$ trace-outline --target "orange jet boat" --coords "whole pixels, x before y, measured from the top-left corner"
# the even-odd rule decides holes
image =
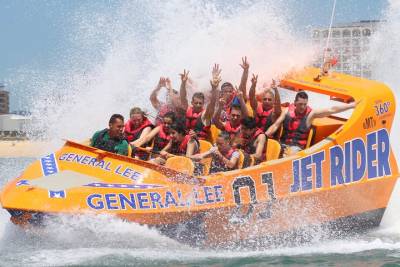
[[[109,214],[125,220],[158,228],[161,233],[192,245],[216,247],[263,242],[278,239],[297,239],[304,229],[327,229],[331,232],[340,232],[371,228],[379,225],[399,174],[389,137],[395,114],[395,99],[391,90],[381,83],[338,73],[333,73],[315,80],[320,70],[313,68],[307,68],[302,71],[290,74],[281,81],[281,90],[299,91],[303,90],[329,96],[331,100],[343,102],[361,101],[347,119],[334,116],[314,120],[306,149],[290,157],[279,158],[280,144],[272,139],[268,140],[266,161],[258,165],[227,172],[194,176],[192,162],[184,157],[170,158],[165,166],[158,166],[151,163],[110,153],[79,143],[68,141],[59,151],[41,158],[28,167],[20,176],[6,185],[2,191],[0,198],[2,206],[11,213],[11,221],[17,224],[40,224],[46,216],[62,214]],[[203,142],[201,146],[206,147],[207,143]]]

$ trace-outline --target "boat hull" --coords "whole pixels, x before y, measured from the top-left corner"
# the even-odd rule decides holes
[[[298,238],[306,229],[339,232],[349,229],[365,229],[379,225],[383,212],[387,206],[399,174],[397,164],[391,147],[389,135],[395,112],[395,99],[390,89],[379,83],[337,74],[317,82],[312,79],[317,72],[311,69],[299,75],[285,78],[281,83],[291,90],[309,90],[330,95],[332,99],[343,101],[362,100],[348,120],[332,117],[314,120],[313,125],[316,132],[313,146],[289,157],[265,162],[253,167],[193,178],[190,174],[139,160],[113,154],[77,143],[69,141],[58,151],[42,158],[31,165],[17,178],[6,185],[0,196],[1,205],[12,214],[11,220],[16,224],[40,223],[46,215],[69,214],[107,214],[129,221],[154,227],[167,235],[194,245],[218,247],[242,243],[250,243],[290,236]]]

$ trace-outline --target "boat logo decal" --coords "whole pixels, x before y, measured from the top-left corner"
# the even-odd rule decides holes
[[[390,159],[390,143],[389,134],[385,128],[383,128],[367,134],[365,140],[360,138],[355,138],[348,141],[343,144],[332,146],[326,152],[325,150],[294,160],[292,164],[293,182],[289,189],[291,193],[307,191],[318,189],[325,187],[333,187],[358,182],[364,178],[371,179],[386,177],[392,174]],[[324,179],[324,175],[323,170],[328,169],[328,179]]]
[[[44,157],[40,159],[43,173],[44,176],[47,176],[58,172],[58,168],[54,153]]]
[[[52,198],[66,198],[66,192],[65,190],[55,191],[49,190],[49,197]]]
[[[136,192],[106,193],[104,194],[96,193],[88,195],[86,201],[88,207],[95,210],[125,210],[129,209],[134,210],[138,209],[142,210],[147,209],[158,209],[181,208],[187,208],[225,202],[223,185],[215,185],[213,186],[206,186],[193,188],[193,190],[184,194],[179,188],[169,191],[165,191],[157,192],[153,191],[145,192]]]
[[[365,118],[365,120],[363,124],[363,128],[367,130],[367,129],[374,128],[376,125],[376,121],[372,116],[368,116],[370,117]]]
[[[388,102],[376,101],[375,105],[374,106],[375,114],[376,116],[380,116],[388,112],[391,102],[387,101]]]
[[[89,187],[106,188],[117,188],[136,189],[144,189],[155,188],[159,188],[164,187],[160,185],[148,184],[120,184],[102,183],[91,183],[86,185],[84,185]]]
[[[28,180],[21,180],[17,182],[16,185],[17,186],[25,185],[29,185],[29,184]]]
[[[273,205],[277,198],[276,197],[274,185],[273,174],[272,172],[267,172],[265,173],[261,173],[261,183],[266,186],[266,194],[262,195],[261,191],[257,192],[256,183],[252,176],[242,176],[236,177],[232,184],[232,188],[234,199],[236,206],[231,213],[229,221],[234,224],[239,223],[246,223],[253,215],[255,209],[255,205],[257,205],[259,209],[258,216],[259,219],[268,219],[272,217],[272,211]],[[248,192],[250,197],[247,210],[243,214],[243,207],[242,194],[246,194]],[[264,198],[266,199],[265,204],[263,200],[260,200]],[[248,190],[240,190],[245,187]]]

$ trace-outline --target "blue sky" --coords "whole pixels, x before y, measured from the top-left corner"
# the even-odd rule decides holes
[[[43,71],[49,70],[56,64],[62,53],[74,48],[68,35],[72,17],[83,7],[94,12],[100,9],[117,7],[122,1],[103,1],[55,0],[51,1],[37,0],[0,0],[0,34],[1,38],[0,45],[1,56],[0,67],[0,81],[7,81],[12,74],[22,69],[32,69],[39,68]],[[312,26],[327,25],[329,21],[333,0],[290,0],[283,1],[284,5],[288,5],[294,14],[293,23],[298,26],[298,30],[306,35]],[[369,19],[380,19],[382,10],[387,6],[387,1],[381,0],[337,0],[337,6],[335,18],[335,22],[348,22]],[[7,84],[11,92],[13,84]]]

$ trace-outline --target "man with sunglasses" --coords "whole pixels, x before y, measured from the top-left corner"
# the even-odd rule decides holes
[[[229,133],[232,139],[233,138],[240,133],[241,125],[241,121],[243,118],[247,118],[248,116],[246,105],[232,105],[228,121],[223,122],[221,118],[220,117],[220,113],[222,112],[223,106],[223,100],[221,97],[220,102],[220,104],[213,118],[215,126],[221,131]],[[244,112],[242,111],[245,110]]]
[[[188,77],[189,72],[185,70],[181,76],[182,81],[180,90],[181,102],[184,109],[186,109],[186,127],[190,134],[190,135],[194,136],[195,135],[198,139],[203,140],[209,138],[210,132],[211,122],[212,116],[214,112],[217,95],[217,88],[221,80],[220,78],[221,70],[218,64],[215,64],[212,71],[212,78],[210,82],[211,86],[211,95],[210,102],[204,110],[205,95],[201,92],[194,93],[192,97],[191,106],[189,106],[187,98],[186,84]]]

